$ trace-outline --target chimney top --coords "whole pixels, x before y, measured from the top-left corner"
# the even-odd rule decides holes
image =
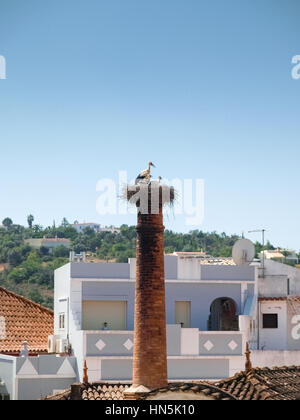
[[[84,384],[88,384],[89,382],[88,377],[88,373],[87,362],[85,359],[84,363],[83,374],[83,382]]]
[[[245,354],[246,356],[245,371],[248,372],[252,370],[252,363],[250,358],[251,352],[249,348],[249,344],[247,341],[246,346],[246,350]]]

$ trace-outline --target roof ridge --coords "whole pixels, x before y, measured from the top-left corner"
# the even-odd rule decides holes
[[[292,371],[300,368],[297,366],[284,366],[282,367],[276,367],[268,368],[270,367],[258,368],[254,368],[248,373],[247,378],[252,385],[256,388],[263,397],[263,399],[269,399],[273,396],[277,396],[281,400],[283,396],[281,394],[268,379],[268,377],[264,377],[264,374],[270,373],[274,373],[280,371],[284,372],[285,371]]]
[[[52,316],[54,313],[54,311],[31,300],[23,296],[9,290],[1,286],[0,287],[0,291],[3,291],[8,294],[18,299],[20,299],[32,305],[37,307],[43,311],[50,313]]]
[[[234,375],[228,378],[219,380],[219,381],[214,382],[214,384],[221,385],[229,383],[233,381],[234,380],[239,379],[243,377],[247,377],[247,373],[248,374],[252,372],[250,370],[248,373],[244,371],[239,371],[241,372],[238,372]]]
[[[208,389],[210,391],[207,395],[214,394],[218,394],[231,399],[236,400],[236,397],[232,394],[225,390],[220,388],[214,384],[208,381],[202,381],[198,382],[182,382],[170,383],[165,387],[154,389],[148,393],[143,394],[142,398],[150,396],[154,396],[161,392],[174,391],[181,391],[183,392],[188,391],[192,391],[196,388],[199,393],[204,392]]]

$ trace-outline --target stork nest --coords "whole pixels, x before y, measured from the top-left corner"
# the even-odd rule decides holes
[[[158,203],[164,207],[168,206],[172,207],[176,201],[177,197],[177,193],[174,187],[153,181],[148,184],[146,183],[140,183],[136,185],[125,185],[121,192],[120,198],[130,203],[139,207],[143,199],[147,201],[147,205],[150,202]]]

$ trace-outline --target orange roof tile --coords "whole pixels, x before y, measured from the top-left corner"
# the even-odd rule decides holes
[[[53,334],[54,326],[54,316],[53,311],[5,289],[0,287],[0,353],[7,353],[11,354],[20,352],[23,346],[25,340],[28,344],[28,348],[31,353],[41,353],[47,351],[48,336]]]

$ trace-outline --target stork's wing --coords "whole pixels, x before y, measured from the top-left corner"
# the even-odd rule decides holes
[[[142,178],[142,179],[148,176],[149,174],[149,170],[147,169],[143,171],[138,175],[138,178]]]
[[[150,168],[147,169],[143,171],[137,176],[136,180],[136,184],[140,182],[138,181],[144,181],[145,179],[148,183],[149,181],[151,176],[150,173]]]

